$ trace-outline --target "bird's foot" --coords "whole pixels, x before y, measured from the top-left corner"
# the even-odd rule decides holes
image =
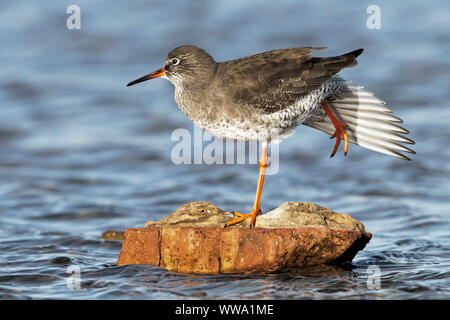
[[[255,227],[256,217],[259,214],[261,214],[261,210],[259,208],[258,210],[254,209],[253,208],[252,212],[245,214],[244,214],[237,212],[233,212],[233,214],[238,216],[239,217],[235,219],[226,223],[225,227],[227,227],[241,222],[247,219],[251,218],[250,223],[250,227]]]
[[[326,113],[335,127],[335,131],[331,138],[336,138],[336,142],[330,158],[333,157],[336,153],[339,147],[341,140],[341,135],[343,136],[345,141],[344,154],[347,155],[348,149],[348,136],[344,128],[348,125],[347,124],[340,122],[336,117],[331,108],[325,100],[321,103]]]
[[[345,143],[344,150],[344,155],[347,155],[348,149],[348,136],[344,128],[345,126],[346,128],[347,124],[337,121],[333,123],[336,129],[334,133],[329,139],[336,138],[335,146],[334,147],[331,155],[330,158],[334,156],[336,153],[339,147],[341,140],[341,134],[344,138]]]

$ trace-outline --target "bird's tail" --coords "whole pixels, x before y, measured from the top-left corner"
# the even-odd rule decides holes
[[[403,136],[410,132],[397,124],[403,121],[392,114],[394,112],[387,107],[383,101],[377,98],[370,92],[365,90],[360,86],[348,84],[344,81],[344,89],[337,94],[334,94],[326,100],[334,113],[339,120],[348,125],[344,128],[347,133],[349,141],[362,147],[403,159],[411,160],[402,153],[416,154],[415,152],[401,144],[414,144],[416,143],[412,140]],[[309,119],[303,124],[322,131],[331,135],[335,132],[335,127],[323,109],[319,108],[318,112]]]

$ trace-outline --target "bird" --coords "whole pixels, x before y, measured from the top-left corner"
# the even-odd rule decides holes
[[[268,160],[268,149],[271,143],[278,143],[292,134],[296,127],[302,124],[326,133],[336,139],[330,158],[335,155],[343,138],[344,142],[344,154],[347,155],[349,143],[405,160],[411,160],[405,153],[416,154],[403,144],[416,144],[404,135],[410,132],[398,124],[402,122],[384,102],[362,87],[342,78],[338,73],[343,69],[356,66],[363,49],[358,49],[341,55],[329,57],[313,57],[313,52],[326,49],[326,47],[297,47],[273,50],[256,54],[233,60],[218,62],[206,51],[193,45],[182,45],[170,51],[164,61],[164,66],[127,84],[131,86],[141,82],[160,77],[169,80],[175,87],[174,98],[181,111],[198,126],[216,137],[244,141],[257,141],[261,143],[262,151],[259,160],[259,176],[252,211],[248,213],[233,212],[236,218],[226,223],[225,227],[237,224],[250,218],[250,227],[254,227],[257,215],[261,214],[261,196]]]

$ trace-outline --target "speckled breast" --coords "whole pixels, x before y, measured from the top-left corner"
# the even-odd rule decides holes
[[[202,110],[200,102],[196,114],[193,114],[184,106],[185,98],[179,91],[175,93],[176,100],[180,108],[187,116],[193,122],[214,136],[224,139],[249,140],[254,140],[270,142],[278,142],[282,139],[292,134],[296,127],[310,118],[317,110],[324,99],[335,92],[342,90],[343,86],[343,79],[335,77],[324,83],[317,89],[313,91],[295,103],[287,107],[282,110],[271,113],[263,113],[260,109],[256,110],[249,109],[249,107],[236,105],[236,108],[232,114],[219,106],[210,106],[208,110]]]

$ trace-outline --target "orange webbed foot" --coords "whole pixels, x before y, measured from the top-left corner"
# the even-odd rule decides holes
[[[259,174],[257,188],[253,209],[250,213],[246,214],[242,214],[238,212],[232,212],[239,217],[226,223],[224,227],[227,227],[241,222],[245,220],[250,218],[250,227],[255,227],[256,215],[261,214],[260,205],[261,196],[265,173],[268,161],[267,147],[266,145],[263,149],[262,155],[259,161],[259,165],[260,169]]]
[[[334,133],[330,138],[336,138],[335,146],[334,147],[332,153],[330,157],[331,158],[335,155],[339,147],[342,137],[343,137],[345,142],[344,151],[344,155],[347,155],[348,149],[348,142],[349,144],[348,136],[344,128],[347,127],[347,124],[340,122],[336,117],[332,111],[330,107],[326,101],[322,101],[322,105],[328,116],[333,124],[335,128],[335,132]]]
[[[336,125],[335,123],[336,129],[334,133],[329,139],[336,138],[335,146],[334,147],[332,153],[330,157],[331,158],[335,155],[339,147],[342,137],[340,136],[344,137],[345,144],[344,149],[344,155],[347,155],[348,149],[348,136],[344,128],[348,125],[346,124],[338,121]]]
[[[261,210],[260,209],[258,210],[253,209],[252,212],[245,214],[244,214],[237,212],[232,212],[239,217],[226,223],[225,227],[226,227],[239,223],[248,219],[251,218],[250,225],[250,227],[255,227],[256,217],[259,214],[261,214]]]

